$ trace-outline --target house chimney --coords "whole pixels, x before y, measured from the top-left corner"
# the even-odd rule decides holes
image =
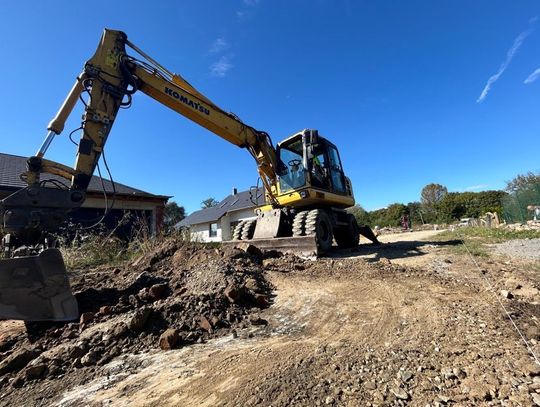
[[[237,193],[237,188],[233,188],[232,191],[232,195],[236,195]]]

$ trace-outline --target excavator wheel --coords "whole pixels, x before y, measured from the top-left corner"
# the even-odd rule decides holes
[[[251,219],[253,220],[248,220],[244,223],[241,236],[241,240],[249,240],[253,238],[255,228],[256,224],[256,219]]]
[[[235,227],[233,233],[232,240],[241,240],[243,228],[246,221],[240,221]]]
[[[232,240],[248,240],[253,238],[253,236],[256,224],[256,219],[251,219],[253,220],[248,220],[240,221],[236,226],[233,233]]]
[[[347,226],[338,228],[335,230],[334,235],[336,242],[340,248],[352,248],[358,246],[360,233],[359,232],[359,227],[357,223],[356,218],[351,214],[347,214]]]
[[[309,212],[307,211],[302,211],[297,213],[296,213],[295,217],[294,217],[292,229],[293,237],[301,236],[305,235],[306,219]]]
[[[329,216],[324,210],[318,209],[314,209],[309,212],[306,218],[305,225],[305,235],[315,235],[316,243],[319,250],[322,254],[331,248],[333,239],[332,226]]]

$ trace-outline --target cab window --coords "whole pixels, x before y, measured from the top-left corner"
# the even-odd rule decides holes
[[[280,147],[279,151],[280,167],[279,172],[280,178],[279,176],[280,190],[283,192],[299,188],[305,185],[306,179],[303,163],[303,148],[301,140]]]
[[[333,187],[336,192],[346,192],[344,176],[341,164],[338,153],[335,147],[329,145],[328,151],[330,167],[330,171],[332,183]]]

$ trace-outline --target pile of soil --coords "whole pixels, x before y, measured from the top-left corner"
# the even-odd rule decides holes
[[[135,353],[157,348],[165,350],[186,346],[231,333],[242,327],[267,323],[256,313],[270,304],[272,288],[261,271],[262,254],[252,246],[223,250],[175,241],[167,241],[152,252],[121,268],[79,271],[70,276],[73,291],[78,301],[81,315],[79,323],[27,323],[27,330],[20,330],[14,335],[4,334],[0,336],[0,388],[10,389],[33,385],[44,379],[52,380],[68,377],[72,380],[83,379],[117,356],[127,353]]]

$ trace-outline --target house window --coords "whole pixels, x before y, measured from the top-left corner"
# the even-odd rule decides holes
[[[218,227],[217,223],[211,223],[209,226],[209,237],[217,237],[217,231]]]

